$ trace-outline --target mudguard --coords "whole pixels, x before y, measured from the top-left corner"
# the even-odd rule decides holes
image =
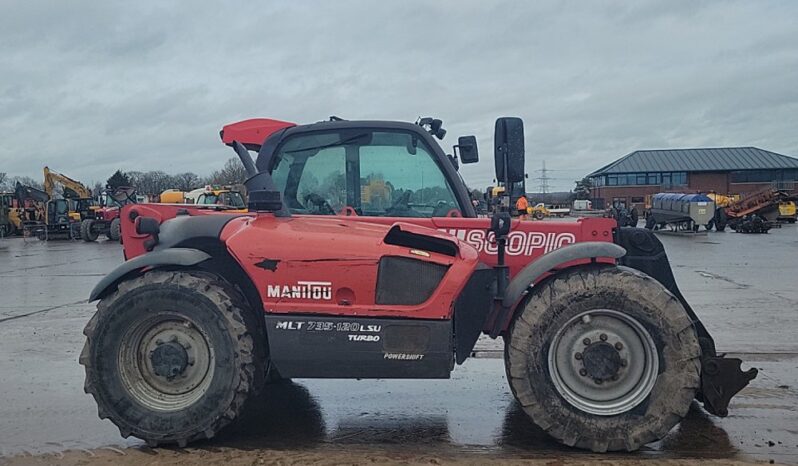
[[[518,303],[530,285],[534,283],[544,274],[560,265],[576,260],[603,257],[618,259],[626,254],[626,250],[617,244],[606,242],[583,242],[565,246],[548,253],[526,266],[512,279],[503,296],[501,304],[505,307],[512,307]]]
[[[127,275],[132,272],[140,270],[144,268],[149,268],[173,265],[186,267],[196,265],[212,257],[210,255],[200,250],[191,248],[169,248],[144,254],[127,261],[119,266],[106,276],[95,286],[90,295],[89,302],[91,302],[102,298],[110,291]]]
[[[511,281],[502,297],[502,309],[499,316],[494,322],[490,335],[494,339],[506,326],[513,314],[512,310],[531,286],[544,274],[561,265],[575,260],[605,257],[617,259],[625,255],[627,250],[617,244],[608,242],[583,242],[569,245],[545,254],[522,269]]]

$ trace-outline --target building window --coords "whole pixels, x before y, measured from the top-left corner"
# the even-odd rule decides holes
[[[661,185],[666,186],[682,186],[687,185],[687,172],[666,172],[658,173],[642,173],[620,174],[607,175],[606,180],[606,185],[611,186],[636,186],[652,185],[657,186]]]
[[[644,198],[642,197],[632,197],[631,199],[631,203],[634,204],[641,204],[644,202]]]
[[[737,171],[731,172],[731,182],[736,183],[766,183],[776,181],[798,181],[798,170],[792,169],[787,169],[785,170],[755,170]]]

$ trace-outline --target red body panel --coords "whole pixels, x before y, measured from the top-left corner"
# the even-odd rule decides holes
[[[543,254],[576,242],[596,241],[613,242],[612,232],[617,226],[615,219],[599,218],[581,218],[574,222],[549,222],[513,220],[506,251],[506,261],[512,277],[527,265]],[[397,221],[405,222],[448,233],[478,250],[480,261],[490,266],[497,266],[497,251],[492,234],[488,233],[490,218],[437,217],[433,218],[408,218],[356,217],[345,217],[350,220],[373,223],[390,224]]]
[[[281,129],[296,126],[294,123],[271,119],[257,118],[240,121],[224,126],[221,133],[222,141],[226,144],[231,144],[234,140],[244,144],[259,145],[271,134]]]
[[[451,317],[453,303],[479,262],[492,266],[497,262],[496,247],[487,231],[490,221],[486,218],[475,219],[444,217],[431,219],[328,216],[298,216],[278,218],[270,214],[240,216],[230,221],[224,228],[220,238],[254,283],[267,313],[294,313],[446,319]],[[458,257],[432,253],[422,259],[450,266],[440,286],[426,302],[417,306],[386,306],[374,304],[379,259],[383,256],[398,256],[420,259],[417,250],[383,243],[384,237],[393,225],[404,230],[452,240],[459,245]],[[572,243],[588,241],[612,241],[612,231],[616,224],[612,219],[588,218],[570,222],[548,222],[514,221],[508,240],[506,260],[511,276],[543,254]],[[140,204],[123,208],[122,232],[126,258],[130,259],[146,252],[144,241],[150,236],[137,234],[128,212],[133,208],[141,216],[153,217],[162,222],[175,216],[179,210],[187,210],[193,215],[225,215],[221,213],[184,205]],[[576,261],[568,266],[588,261]]]
[[[120,208],[116,207],[105,207],[100,209],[96,212],[96,216],[98,220],[103,220],[109,222],[119,217]]]
[[[382,241],[389,229],[381,225],[358,222],[350,222],[343,218],[327,217],[306,217],[276,218],[270,215],[236,219],[225,227],[222,238],[231,254],[237,259],[255,284],[263,300],[264,308],[271,313],[300,313],[379,317],[405,317],[431,319],[443,319],[451,317],[453,303],[478,263],[477,251],[460,241],[458,258],[429,252],[429,257],[419,257],[411,248],[386,244]],[[374,304],[379,259],[384,256],[396,256],[422,260],[450,266],[440,285],[427,301],[417,306],[387,306]],[[452,240],[450,236],[441,234],[440,237]]]

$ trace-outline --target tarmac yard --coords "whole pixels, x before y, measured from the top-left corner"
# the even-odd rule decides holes
[[[757,461],[798,464],[798,227],[786,226],[764,235],[741,235],[730,231],[692,237],[661,236],[681,290],[714,337],[720,351],[735,354],[745,361],[743,368],[756,367],[761,371],[756,380],[731,402],[729,418],[710,417],[696,403],[687,418],[663,440],[632,454],[593,455],[560,447],[533,426],[515,403],[505,380],[500,341],[482,340],[476,357],[455,369],[451,380],[395,381],[298,380],[269,386],[252,412],[212,441],[191,445],[186,449],[149,449],[136,439],[122,439],[113,423],[99,419],[93,398],[83,393],[83,368],[76,362],[84,341],[82,330],[96,306],[85,302],[90,290],[99,279],[123,260],[118,243],[46,242],[13,238],[0,241],[0,464],[187,464],[198,463],[256,464],[268,462],[330,464],[374,462],[482,464],[488,462],[547,464],[589,464],[598,460],[610,464],[638,464],[655,458],[664,462],[729,464]]]

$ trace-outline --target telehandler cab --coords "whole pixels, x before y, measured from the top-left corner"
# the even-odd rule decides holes
[[[380,121],[331,120],[303,126],[264,118],[225,125],[220,137],[237,152],[248,172],[249,213],[232,214],[179,205],[137,204],[124,206],[121,215],[125,262],[94,287],[89,300],[99,300],[98,310],[84,330],[87,340],[79,360],[86,370],[85,390],[96,398],[100,417],[114,421],[123,436],[137,436],[152,445],[188,442],[212,437],[240,415],[265,383],[280,378],[445,378],[470,356],[480,334],[504,340],[506,374],[513,393],[533,422],[563,444],[595,451],[634,450],[667,434],[686,414],[694,397],[711,413],[725,417],[730,399],[757,375],[755,368],[743,373],[740,360],[718,356],[712,338],[677,288],[662,244],[646,229],[619,228],[613,219],[587,218],[572,222],[520,222],[499,209],[491,218],[478,218],[456,167],[479,160],[475,137],[461,137],[450,156],[434,140],[444,135],[440,120],[422,119],[416,124]],[[501,118],[496,121],[495,164],[498,182],[519,183],[524,177],[524,126],[519,118]]]

